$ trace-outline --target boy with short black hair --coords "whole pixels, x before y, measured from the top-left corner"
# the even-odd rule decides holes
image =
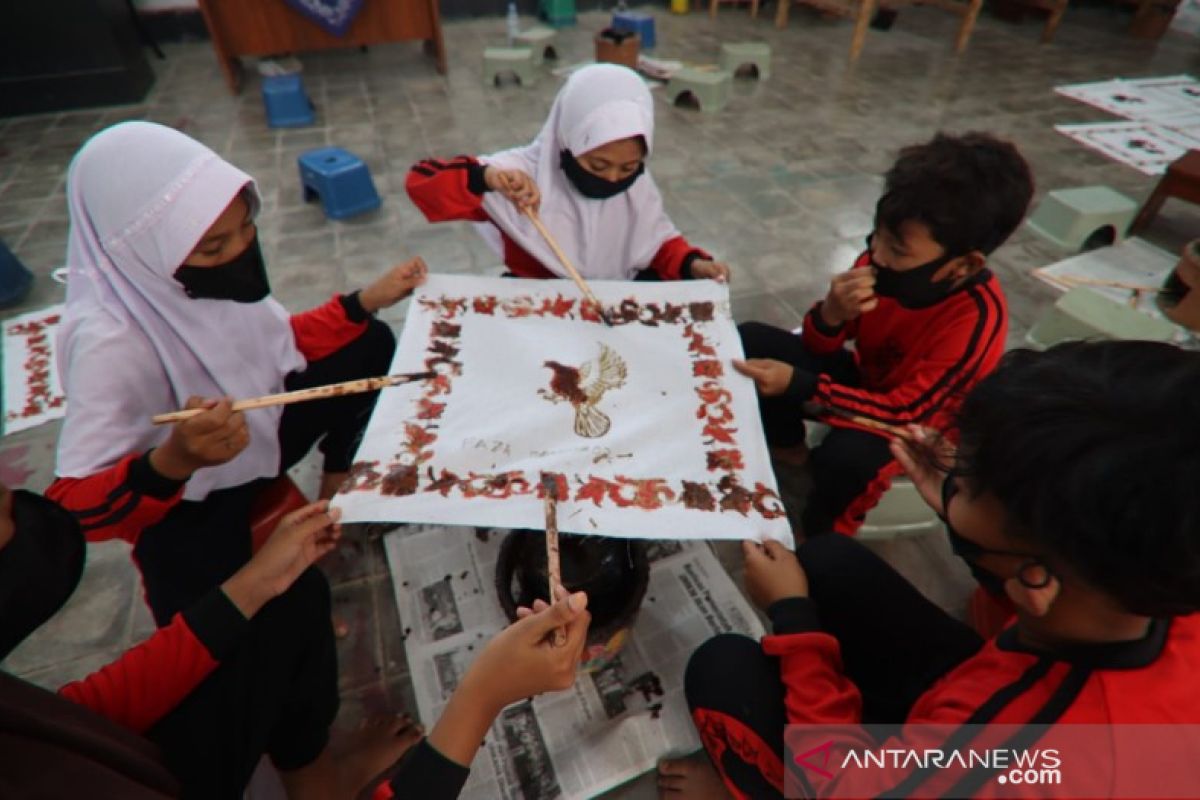
[[[813,485],[801,522],[806,536],[833,531],[852,535],[900,470],[889,451],[887,437],[876,426],[922,425],[946,431],[963,394],[995,366],[1004,349],[1007,327],[1006,301],[996,278],[986,267],[987,257],[1008,238],[1023,219],[1034,190],[1029,167],[1013,145],[980,132],[958,136],[939,134],[927,143],[904,148],[885,178],[885,192],[876,205],[875,230],[853,268],[834,277],[828,295],[809,311],[800,336],[758,322],[739,326],[747,359],[734,365],[756,382],[767,439],[779,461],[796,463],[810,455]],[[805,406],[809,414],[834,428],[810,454],[805,449]]]
[[[1157,342],[1112,341],[1062,344],[1043,353],[1015,351],[978,385],[962,404],[957,452],[928,429],[915,429],[891,447],[923,496],[944,519],[952,547],[988,591],[1005,596],[1016,607],[1016,620],[989,642],[939,609],[867,548],[849,537],[817,537],[792,553],[774,543],[745,545],[747,590],[772,620],[774,632],[760,643],[729,633],[709,640],[691,657],[684,689],[712,765],[687,759],[659,766],[664,797],[774,797],[782,791],[785,724],[905,723],[902,737],[865,745],[880,748],[942,747],[955,739],[921,741],[921,724],[949,726],[1014,725],[1037,747],[1036,725],[1092,725],[1200,723],[1200,686],[1194,678],[1200,659],[1200,496],[1193,485],[1200,466],[1200,355]],[[971,769],[955,775],[914,774],[902,785],[872,786],[868,796],[996,796],[995,770]],[[1110,794],[1119,764],[1124,777],[1153,782],[1156,776],[1109,752],[1107,733],[1103,760],[1066,774],[1076,791],[1054,796],[1147,796]],[[846,796],[847,781],[862,779],[842,771],[828,778],[803,770],[816,796]],[[959,779],[953,793],[923,791],[922,779]],[[841,763],[843,749],[864,743],[833,735],[834,763]],[[1081,780],[1103,788],[1093,794],[1078,791]],[[1193,757],[1173,770],[1200,770]]]

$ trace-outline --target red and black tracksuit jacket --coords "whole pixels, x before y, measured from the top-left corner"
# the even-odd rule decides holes
[[[483,176],[485,166],[470,156],[458,156],[448,161],[426,159],[414,165],[409,171],[405,185],[410,198],[431,223],[460,220],[479,222],[492,222],[482,205],[483,193],[489,190]],[[650,268],[662,280],[689,279],[691,263],[697,259],[710,259],[709,253],[691,246],[681,234],[665,241],[651,261]],[[549,279],[559,277],[523,249],[498,226],[503,242],[503,261],[516,277]]]
[[[879,297],[876,309],[832,330],[820,319],[818,302],[806,315],[801,336],[804,347],[816,356],[831,355],[851,343],[860,381],[856,387],[835,383],[827,373],[813,376],[796,372],[797,379],[806,385],[788,387],[789,394],[834,410],[820,419],[832,427],[853,428],[883,436],[879,431],[837,415],[837,411],[896,427],[916,424],[942,431],[952,431],[956,413],[968,391],[996,367],[1005,349],[1008,317],[1006,301],[996,276],[984,269],[969,284],[933,306],[910,310],[889,297]],[[833,529],[852,536],[868,510],[875,506],[894,478],[903,471],[897,462],[891,459],[838,518]],[[870,268],[868,252],[856,261],[855,268]]]
[[[57,478],[46,491],[45,495],[73,513],[82,526],[88,541],[98,542],[118,538],[135,545],[142,530],[159,522],[182,498],[184,484],[158,475],[149,465],[146,453],[130,453],[108,468],[84,478]],[[297,347],[307,361],[316,361],[330,355],[358,337],[366,330],[368,317],[355,295],[339,295],[317,308],[292,316],[290,320]]]
[[[877,750],[947,748],[956,738],[927,740],[907,725],[935,724],[937,733],[961,725],[1016,725],[1200,724],[1200,684],[1195,677],[1200,660],[1200,613],[1180,617],[1152,620],[1147,636],[1134,642],[1081,645],[1056,655],[1031,650],[1019,641],[1015,623],[984,645],[981,650],[936,681],[914,704],[899,735],[875,745]],[[762,640],[763,653],[778,658],[788,724],[855,725],[862,721],[860,691],[843,673],[838,639],[820,629],[815,606],[809,598],[789,598],[788,621]],[[828,796],[836,788],[840,796],[943,797],[995,797],[986,769],[951,772],[906,769],[882,778],[875,772],[857,794],[862,774],[852,770],[835,771],[828,779],[809,769],[802,772],[811,796]],[[730,715],[698,707],[692,714],[706,748],[711,754],[736,745],[740,760],[753,765],[782,793],[784,764],[760,734]],[[862,750],[874,743],[859,736],[833,734],[829,764],[841,765],[848,749]],[[1052,797],[1047,786],[1038,786],[1038,797]],[[1114,767],[1108,763],[1089,765],[1095,771]],[[734,797],[743,800],[738,788],[726,782]]]

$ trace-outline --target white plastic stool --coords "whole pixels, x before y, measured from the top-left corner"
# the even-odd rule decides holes
[[[530,87],[537,82],[537,73],[535,69],[533,49],[529,47],[487,47],[484,52],[483,78],[485,85],[499,85],[503,74],[513,74],[522,87]]]
[[[515,38],[516,42],[531,49],[533,54],[533,64],[542,65],[546,59],[557,59],[557,52],[554,43],[557,33],[552,27],[538,26],[519,33]]]
[[[730,42],[721,44],[720,65],[723,70],[737,76],[742,68],[748,66],[753,68],[755,77],[764,80],[770,77],[771,71],[771,50],[769,44],[758,42]]]
[[[1106,186],[1090,186],[1049,192],[1026,223],[1035,231],[1066,250],[1079,250],[1086,244],[1093,246],[1113,244],[1120,240],[1137,213],[1138,207],[1133,200]]]
[[[668,83],[669,98],[672,104],[678,104],[681,98],[690,95],[696,102],[702,111],[707,113],[721,110],[728,102],[731,84],[731,74],[722,70],[707,70],[685,67],[672,76]]]
[[[1172,342],[1178,329],[1174,324],[1112,300],[1104,295],[1085,287],[1078,287],[1068,291],[1042,316],[1026,336],[1027,343],[1036,349],[1043,350],[1059,342],[1096,339],[1115,340],[1142,340]]]

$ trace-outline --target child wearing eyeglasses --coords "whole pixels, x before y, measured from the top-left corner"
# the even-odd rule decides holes
[[[930,506],[944,518],[952,549],[965,560],[983,588],[1012,604],[1016,616],[990,641],[936,606],[858,540],[842,536],[810,538],[794,554],[774,542],[745,544],[746,590],[771,619],[773,632],[760,642],[732,633],[711,638],[692,655],[685,674],[685,691],[707,757],[664,762],[659,769],[660,796],[689,799],[782,797],[786,769],[808,797],[1004,797],[1005,776],[994,769],[863,771],[801,768],[784,757],[785,725],[895,724],[897,735],[883,742],[835,732],[821,737],[829,765],[842,764],[849,749],[946,751],[954,739],[929,740],[923,724],[938,724],[962,739],[963,725],[1012,725],[1026,748],[1037,748],[1045,726],[1099,725],[1200,723],[1200,687],[1194,677],[1200,658],[1200,559],[1196,526],[1200,501],[1192,481],[1200,466],[1200,355],[1158,342],[1111,341],[1065,343],[1042,353],[1014,351],[963,401],[957,449],[931,431],[915,428],[890,447]],[[1112,793],[1120,779],[1156,780],[1145,769],[1191,770],[1195,787],[1200,767],[1189,757],[1156,765],[1122,757],[1105,735],[1104,758],[1063,771],[1074,792],[1022,796],[1067,797],[1138,796]]]

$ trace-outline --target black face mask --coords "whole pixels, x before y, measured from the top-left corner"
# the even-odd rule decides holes
[[[176,270],[174,277],[183,287],[187,295],[193,299],[230,300],[243,303],[252,303],[260,301],[269,295],[270,289],[257,235],[241,254],[223,264],[211,267],[202,267],[183,265]]]
[[[71,595],[79,581],[84,566],[85,542],[79,524],[72,515],[53,502],[31,492],[19,490],[12,492],[13,537],[0,551],[0,659],[4,658],[30,634],[58,611]]]
[[[1020,557],[1025,559],[1019,566],[1015,577],[1023,586],[1033,589],[1045,588],[1057,576],[1036,556],[1031,554],[987,549],[958,533],[949,522],[947,512],[951,498],[958,492],[953,474],[948,474],[942,485],[942,502],[943,512],[940,517],[944,525],[952,552],[965,562],[974,578],[987,593],[998,598],[1005,598],[1007,578],[983,568],[977,564],[977,559],[987,554]],[[1035,579],[1031,577],[1033,568],[1037,568],[1042,577]]]
[[[908,270],[898,271],[879,264],[875,261],[871,248],[871,237],[867,238],[867,250],[871,265],[876,269],[874,291],[879,296],[893,298],[903,307],[912,309],[925,308],[936,304],[949,295],[954,287],[954,280],[950,279],[934,282],[932,277],[956,256],[948,253],[936,259]]]
[[[580,194],[591,199],[607,199],[627,190],[643,173],[645,169],[644,162],[639,165],[637,170],[627,177],[617,181],[611,181],[595,175],[585,169],[567,149],[562,149],[560,156],[560,165],[570,182]]]

